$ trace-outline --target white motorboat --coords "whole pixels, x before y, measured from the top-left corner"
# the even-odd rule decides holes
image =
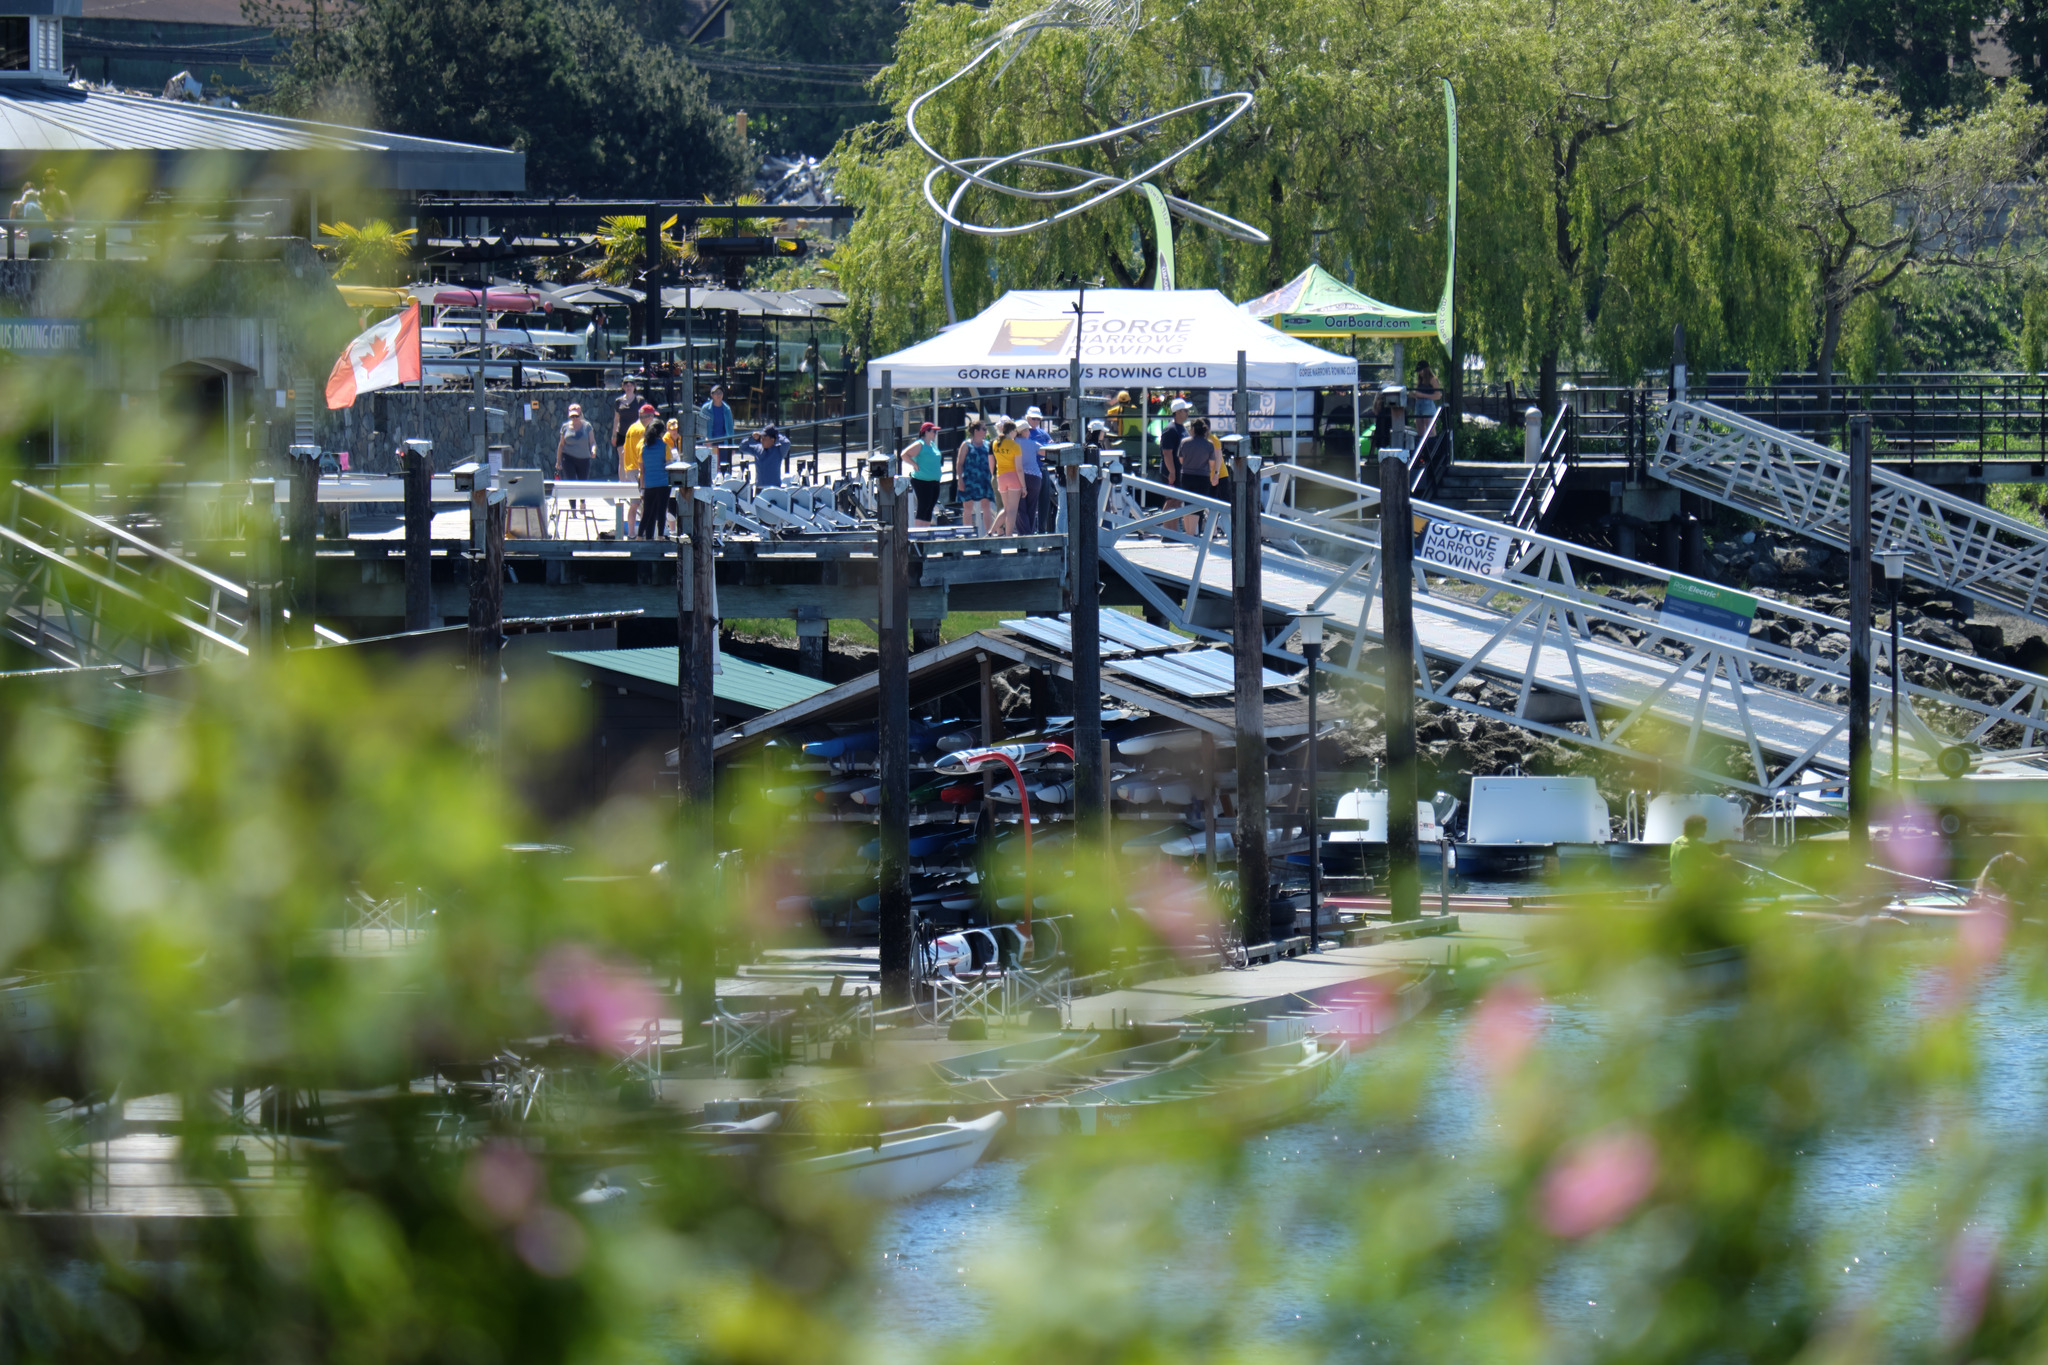
[[[792,1161],[790,1169],[804,1179],[816,1179],[823,1187],[842,1197],[879,1202],[914,1197],[942,1186],[977,1164],[1006,1120],[1003,1111],[997,1110],[968,1121],[947,1121],[883,1133],[875,1144]]]
[[[1363,872],[1368,861],[1385,858],[1388,830],[1388,793],[1384,790],[1358,789],[1340,795],[1322,841],[1325,872],[1334,875],[1356,875]],[[1417,850],[1421,862],[1433,866],[1439,864],[1448,833],[1446,826],[1459,807],[1458,799],[1441,791],[1433,799],[1416,801]],[[1452,867],[1457,866],[1455,850],[1451,851]]]
[[[1460,870],[1471,876],[1523,870],[1542,862],[1551,854],[1605,849],[1612,837],[1610,811],[1591,776],[1498,776],[1473,778],[1465,840],[1459,847]]]

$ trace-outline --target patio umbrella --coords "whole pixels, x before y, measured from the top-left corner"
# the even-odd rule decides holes
[[[615,306],[644,302],[645,292],[629,288],[598,283],[586,282],[566,286],[548,291],[548,296],[559,306],[584,309],[596,306]]]

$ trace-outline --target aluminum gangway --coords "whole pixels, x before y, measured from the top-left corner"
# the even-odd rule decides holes
[[[256,611],[249,590],[118,524],[86,512],[42,489],[15,480],[8,490],[0,525],[0,631],[34,652],[64,667],[115,667],[131,675],[248,653],[256,626]],[[317,644],[346,643],[341,635],[316,625]]]
[[[1758,632],[1738,646],[1660,620],[1660,605],[1616,594],[1617,587],[1654,599],[1675,575],[1661,568],[1418,500],[1415,515],[1511,539],[1506,565],[1499,575],[1416,557],[1414,606],[1418,695],[1423,700],[1771,799],[1786,798],[1819,809],[1819,789],[1838,785],[1847,768],[1847,622],[1759,594]],[[1312,609],[1331,613],[1325,666],[1343,675],[1377,681],[1380,625],[1378,525],[1358,515],[1377,504],[1377,490],[1290,463],[1263,469],[1262,586],[1269,620]],[[1226,503],[1126,475],[1109,496],[1101,560],[1169,624],[1199,636],[1227,641],[1229,616],[1218,601],[1232,591]],[[1957,744],[2012,757],[2037,749],[2048,734],[2047,679],[1921,642],[1903,640],[1899,743],[1902,769],[1928,765]],[[1889,751],[1889,634],[1873,631],[1873,729],[1881,756]],[[1265,651],[1286,659],[1293,626],[1269,631]],[[1711,750],[1732,745],[1750,771],[1731,771]],[[1192,506],[1207,515],[1199,534],[1174,528]],[[1813,636],[1810,650],[1773,642],[1775,634]],[[1147,496],[1184,504],[1172,511],[1142,506]]]
[[[1849,461],[1845,454],[1718,405],[1680,397],[1666,404],[1663,430],[1646,467],[1658,479],[1840,549],[1848,549]],[[1960,592],[2048,623],[2048,531],[1891,471],[1872,468],[1872,546],[1904,548],[1906,572],[1937,588]]]

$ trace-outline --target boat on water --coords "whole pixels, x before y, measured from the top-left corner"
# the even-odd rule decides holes
[[[1463,875],[1485,877],[1526,872],[1540,867],[1552,856],[1578,856],[1597,852],[1604,856],[1612,835],[1610,811],[1593,778],[1581,776],[1500,776],[1472,778],[1465,838],[1458,846],[1458,866]]]
[[[1361,876],[1374,864],[1385,860],[1387,847],[1389,799],[1386,790],[1356,789],[1339,796],[1332,817],[1325,822],[1322,852],[1324,872],[1330,876]],[[1418,857],[1424,867],[1440,866],[1450,839],[1450,824],[1461,804],[1451,793],[1439,792],[1431,799],[1416,801]],[[1458,867],[1456,848],[1449,849],[1452,868]]]
[[[1026,1143],[1072,1136],[1089,1137],[1129,1130],[1183,1131],[1196,1126],[1258,1127],[1273,1124],[1321,1097],[1340,1073],[1350,1053],[1350,1044],[1342,1038],[1306,1037],[1284,1043],[1243,1051],[1221,1050],[1185,1064],[1109,1080],[1049,1099],[1026,1102],[1016,1107],[1016,1139]]]
[[[767,1110],[746,1119],[707,1122],[686,1130],[722,1152],[734,1154],[766,1150],[781,1156],[786,1174],[820,1192],[843,1198],[879,1202],[912,1198],[939,1188],[977,1164],[1008,1119],[1004,1111],[993,1109],[969,1119],[951,1118],[873,1133],[801,1133],[785,1130],[785,1110]]]
[[[943,1186],[978,1163],[1006,1121],[1006,1115],[998,1109],[972,1119],[943,1121],[885,1133],[874,1147],[859,1147],[798,1160],[788,1168],[799,1178],[816,1180],[826,1189],[845,1198],[880,1201],[912,1198]]]

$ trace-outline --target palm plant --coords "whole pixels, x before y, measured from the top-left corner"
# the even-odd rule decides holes
[[[582,278],[619,286],[631,285],[645,265],[645,216],[611,216],[603,219],[595,237],[602,250],[600,258],[582,272]],[[679,219],[673,216],[661,225],[663,264],[677,264],[694,256],[694,250],[687,241],[680,240],[670,234]]]
[[[334,273],[337,280],[374,285],[402,283],[409,272],[406,268],[413,247],[416,229],[394,229],[390,223],[380,219],[374,219],[359,228],[345,222],[320,225],[322,232],[338,240],[337,252],[339,263]]]

